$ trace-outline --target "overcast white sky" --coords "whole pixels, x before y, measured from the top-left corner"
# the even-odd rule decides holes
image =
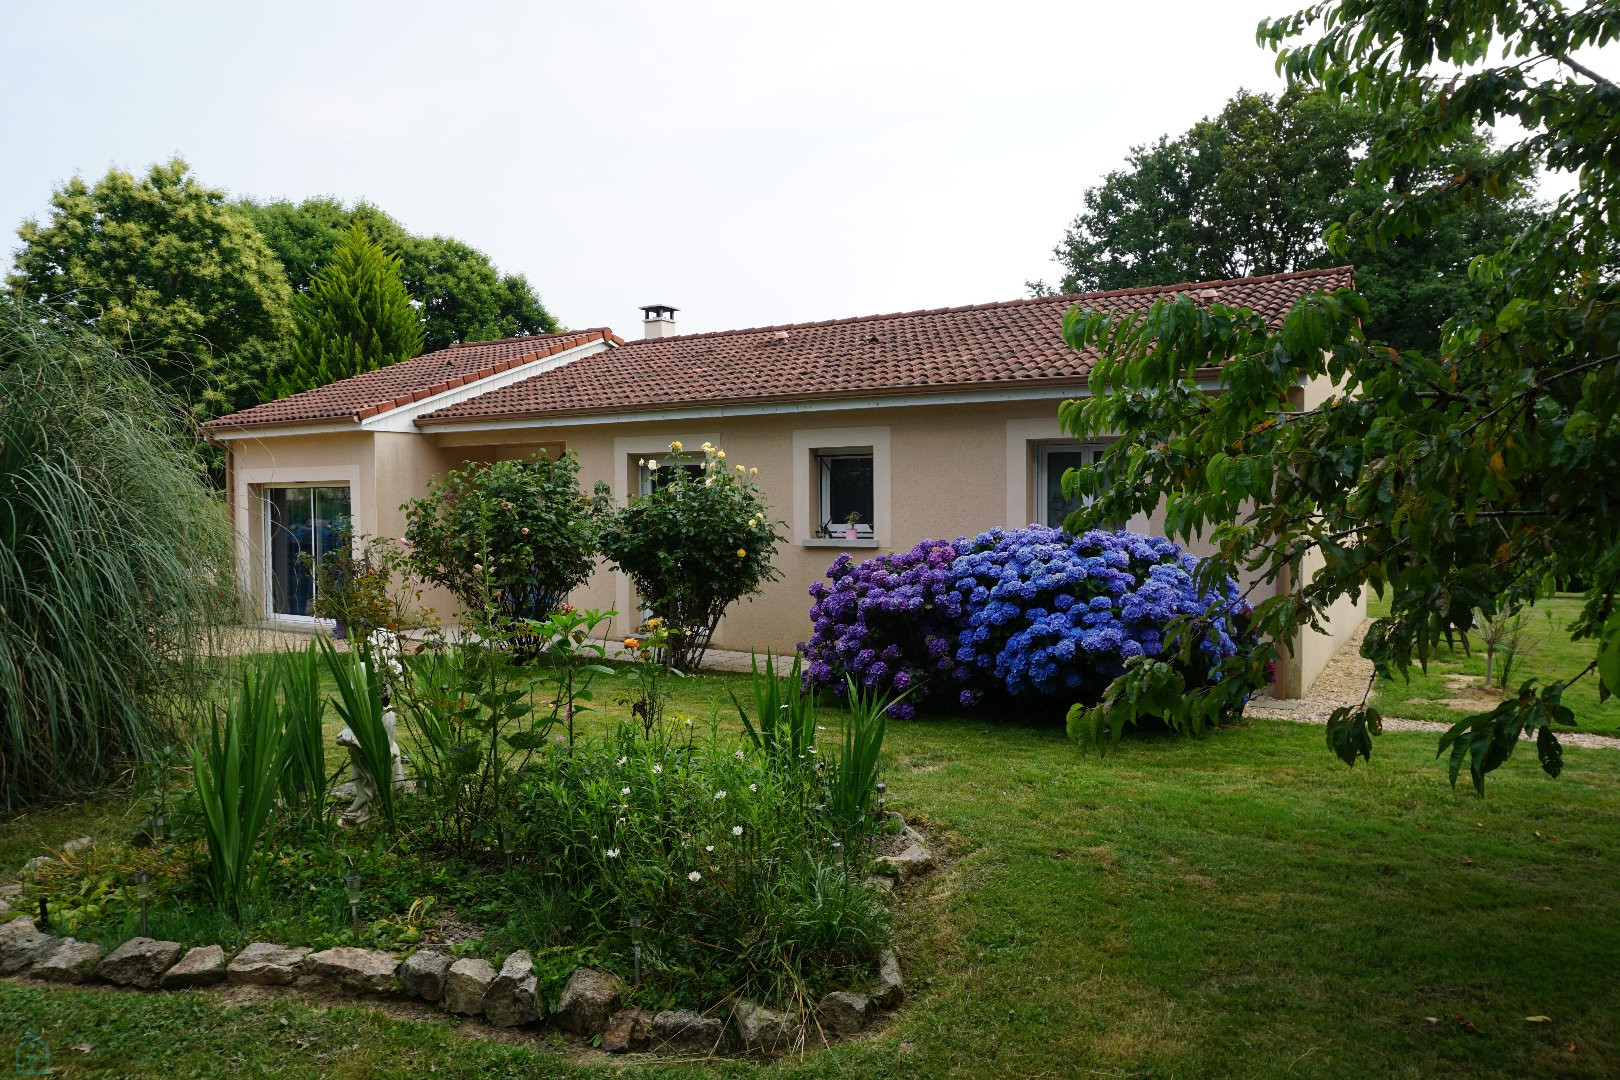
[[[525,273],[564,325],[607,325],[639,337],[639,304],[672,303],[686,332],[1018,298],[1027,278],[1055,275],[1049,252],[1080,205],[1081,191],[1121,163],[1128,148],[1212,115],[1236,89],[1279,90],[1270,54],[1253,43],[1256,21],[1298,7],[1293,0],[1140,0],[1134,3],[627,3],[290,3],[231,5],[114,2],[12,4],[0,42],[3,262],[16,245],[15,225],[46,213],[51,189],[77,173],[93,181],[113,165],[135,171],[179,153],[205,182],[241,196],[367,198],[417,232],[450,234],[487,252],[503,270]]]

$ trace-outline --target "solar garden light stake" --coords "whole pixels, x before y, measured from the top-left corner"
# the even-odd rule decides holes
[[[133,876],[133,882],[140,907],[139,924],[141,937],[149,937],[148,907],[150,891],[150,874],[146,871],[136,871]]]
[[[505,856],[505,869],[509,874],[513,868],[514,854],[513,848],[514,830],[509,827],[502,827],[500,835],[500,843]]]
[[[360,932],[360,925],[358,915],[358,906],[362,895],[360,875],[350,873],[344,880],[347,895],[351,909],[352,924],[355,939],[358,943]]]
[[[633,949],[633,984],[639,986],[641,982],[642,948],[642,926],[640,917],[630,917],[629,922],[631,930]]]

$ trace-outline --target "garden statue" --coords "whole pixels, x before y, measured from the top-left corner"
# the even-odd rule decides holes
[[[352,803],[339,818],[339,825],[346,827],[357,827],[368,821],[375,815],[371,805],[379,793],[377,779],[373,776],[358,742],[350,728],[346,726],[336,736],[337,745],[349,751],[354,779],[353,786],[354,795]],[[384,707],[382,722],[389,738],[391,765],[391,778],[397,792],[403,789],[406,781],[401,755],[396,736],[396,717],[392,707]]]
[[[368,640],[374,661],[380,666],[385,674],[381,700],[383,706],[382,723],[389,742],[391,780],[397,793],[404,790],[407,783],[401,754],[396,735],[397,719],[390,702],[389,681],[402,676],[403,668],[399,660],[399,639],[396,633],[379,629],[371,634]],[[373,775],[358,741],[349,727],[345,726],[336,737],[337,745],[349,750],[353,779],[353,802],[338,820],[343,827],[357,827],[369,821],[375,815],[371,804],[379,795],[378,779]]]

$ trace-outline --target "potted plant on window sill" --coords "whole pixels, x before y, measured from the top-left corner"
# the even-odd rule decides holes
[[[851,542],[856,541],[859,537],[858,531],[856,526],[860,519],[860,514],[856,511],[852,511],[846,516],[843,537],[846,541]]]

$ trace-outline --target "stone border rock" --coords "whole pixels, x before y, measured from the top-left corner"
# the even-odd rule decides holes
[[[436,1003],[447,1012],[475,1018],[501,1028],[545,1028],[600,1039],[606,1053],[716,1054],[730,1051],[774,1057],[806,1048],[812,1024],[824,1042],[859,1033],[905,999],[899,959],[891,949],[881,954],[868,991],[831,991],[809,1012],[778,1012],[738,997],[725,1018],[682,1010],[649,1011],[619,1007],[623,988],[616,976],[586,968],[575,969],[550,1011],[538,991],[531,954],[519,949],[496,966],[480,958],[455,959],[440,947],[429,946],[404,957],[392,952],[343,946],[321,950],[253,941],[230,958],[219,944],[185,948],[179,943],[136,936],[105,955],[98,945],[43,933],[27,915],[0,924],[0,976],[26,977],[45,982],[80,984],[99,981],[134,990],[165,991],[228,984],[291,988],[372,1000],[389,997]],[[877,877],[892,893],[895,883],[909,883],[935,865],[923,837],[901,821],[900,852],[874,860]]]

